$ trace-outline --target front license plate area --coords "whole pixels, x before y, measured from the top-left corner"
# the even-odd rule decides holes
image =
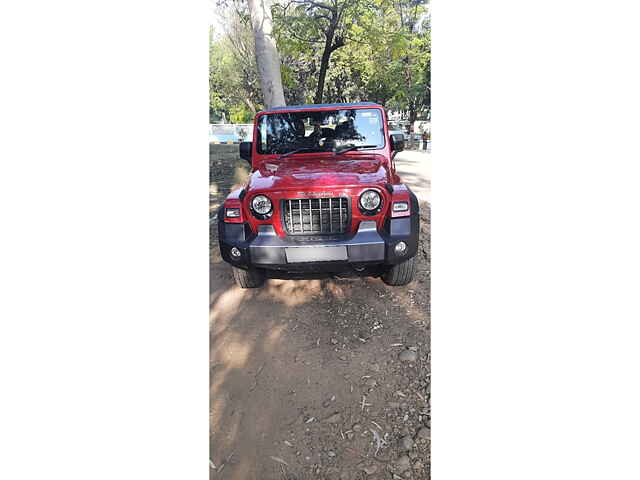
[[[291,247],[285,248],[286,259],[288,263],[320,262],[325,261],[344,261],[348,259],[347,250],[347,246],[323,246],[321,247]]]

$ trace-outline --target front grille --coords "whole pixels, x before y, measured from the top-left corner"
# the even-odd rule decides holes
[[[283,200],[282,210],[283,221],[287,234],[292,235],[327,234],[341,234],[345,233],[350,222],[350,217],[347,198],[340,197],[332,198],[310,198]]]

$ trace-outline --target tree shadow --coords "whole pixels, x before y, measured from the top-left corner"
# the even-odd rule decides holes
[[[414,342],[421,338],[425,347],[429,342],[423,311],[415,307],[408,292],[391,293],[381,281],[367,278],[340,280],[268,280],[263,289],[243,290],[233,284],[229,266],[221,263],[212,265],[211,274],[210,356],[211,360],[210,392],[211,460],[217,468],[226,463],[225,479],[280,479],[291,473],[296,478],[326,478],[313,473],[317,471],[356,469],[363,456],[371,455],[368,441],[363,443],[357,455],[340,447],[341,435],[361,418],[362,380],[371,365],[388,361],[392,353],[381,350],[396,341]],[[382,390],[379,399],[369,394],[370,402],[378,407],[392,399]],[[334,412],[340,412],[341,420],[337,425],[322,422]],[[216,470],[212,470],[210,478],[222,478]],[[380,381],[396,382],[378,373]],[[327,451],[339,452],[335,457],[329,457]],[[332,395],[337,400],[326,406]]]
[[[396,400],[395,391],[409,392],[417,381],[426,384],[416,391],[427,397],[429,362],[429,336],[428,283],[419,279],[405,288],[392,288],[373,278],[315,278],[304,280],[269,279],[261,289],[241,289],[234,284],[231,267],[222,261],[215,242],[212,246],[210,277],[210,461],[210,478],[249,480],[338,478],[340,471],[350,471],[352,480],[366,477],[359,466],[364,460],[381,466],[398,456],[391,446],[375,456],[371,433],[367,430],[349,441],[348,433],[354,423],[374,421],[391,435],[396,435],[389,419],[394,412],[388,405]],[[212,156],[222,167],[212,177],[219,202],[236,186],[236,168],[243,162],[229,148],[228,152],[213,151]],[[421,360],[413,367],[400,366],[396,360],[399,344],[419,345]],[[406,398],[416,411],[424,407],[419,397]],[[340,413],[338,422],[328,421],[334,413]],[[379,383],[372,388],[368,382],[371,377]]]

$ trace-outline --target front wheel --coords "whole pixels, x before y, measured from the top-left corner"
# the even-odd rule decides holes
[[[244,288],[256,288],[262,286],[265,278],[263,273],[259,270],[253,269],[246,270],[235,267],[232,267],[235,282],[239,287]]]
[[[392,266],[380,277],[387,284],[393,286],[401,286],[406,285],[414,279],[415,269],[415,256],[403,262]]]

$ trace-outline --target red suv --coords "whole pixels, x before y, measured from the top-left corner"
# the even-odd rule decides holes
[[[388,133],[386,112],[382,106],[371,102],[310,105],[280,107],[258,113],[255,117],[252,142],[242,142],[239,147],[241,157],[250,163],[252,172],[244,188],[229,193],[218,215],[219,241],[222,258],[232,265],[236,283],[243,288],[260,287],[267,274],[324,273],[380,276],[388,285],[406,285],[413,280],[419,233],[419,208],[417,198],[397,176],[393,156],[404,148],[404,136]]]

